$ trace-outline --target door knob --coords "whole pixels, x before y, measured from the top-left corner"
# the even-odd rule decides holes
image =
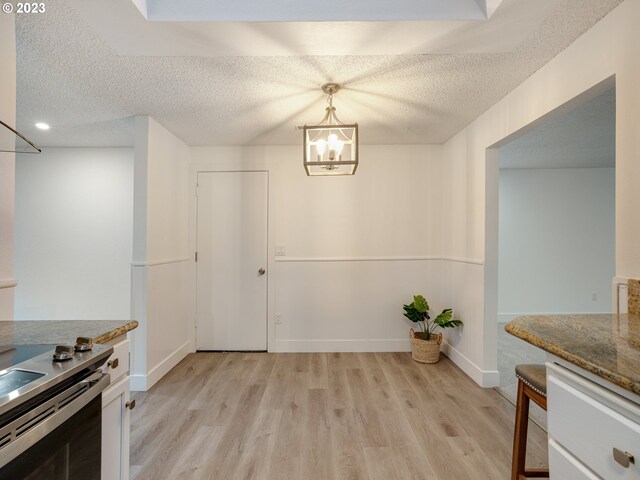
[[[264,275],[266,272],[267,271],[263,268],[260,268],[258,271],[259,275]]]

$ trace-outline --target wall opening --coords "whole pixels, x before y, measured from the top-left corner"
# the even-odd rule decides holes
[[[504,324],[516,316],[561,313],[600,313],[612,311],[611,283],[615,271],[615,79],[611,77],[515,133],[487,149],[486,186],[487,211],[485,293],[485,348],[489,355],[496,355],[499,378],[499,392],[515,403],[516,383],[514,368],[517,363],[542,363],[545,359],[545,353],[504,332]],[[545,416],[534,414],[541,424]]]

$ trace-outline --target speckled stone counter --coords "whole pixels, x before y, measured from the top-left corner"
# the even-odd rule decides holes
[[[588,314],[584,315],[563,315],[525,316],[514,319],[504,327],[507,332],[631,392],[640,395],[640,315],[620,314]]]
[[[93,338],[94,343],[104,343],[138,327],[138,321],[115,321],[87,320],[57,321],[41,320],[43,321],[0,321],[0,345],[27,344],[74,344],[77,337],[81,336]]]

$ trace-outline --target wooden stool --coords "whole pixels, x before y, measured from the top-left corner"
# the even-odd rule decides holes
[[[529,478],[549,478],[549,469],[526,469],[525,465],[530,399],[546,411],[547,407],[546,388],[546,369],[544,365],[530,364],[517,365],[515,370],[518,380],[518,387],[512,464],[512,480],[525,480]]]

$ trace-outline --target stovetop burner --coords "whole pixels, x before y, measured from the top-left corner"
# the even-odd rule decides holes
[[[0,370],[5,370],[26,360],[30,359],[48,351],[54,352],[55,345],[37,344],[32,344],[30,345],[16,345],[0,346]]]

